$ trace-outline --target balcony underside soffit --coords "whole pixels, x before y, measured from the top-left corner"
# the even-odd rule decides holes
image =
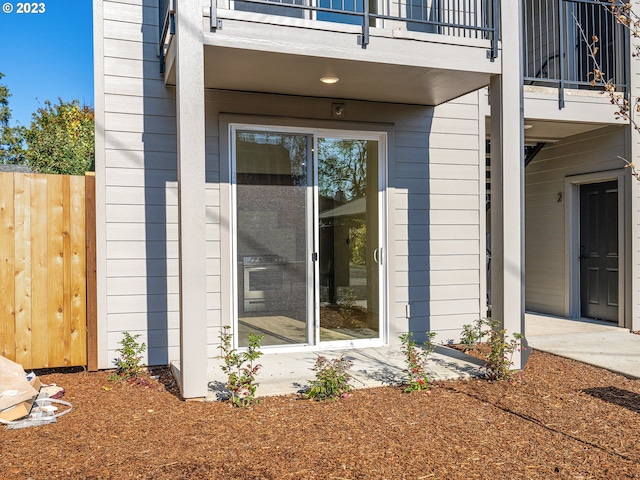
[[[525,127],[524,134],[525,145],[534,145],[538,143],[554,143],[568,137],[600,129],[608,126],[608,123],[570,122],[525,118],[524,123]],[[491,124],[490,117],[486,117],[486,131],[490,134]]]
[[[205,88],[279,94],[398,103],[404,104],[437,105],[488,85],[490,76],[484,73],[434,69],[422,67],[357,62],[264,52],[230,49],[219,49],[208,47],[205,51]],[[333,76],[339,78],[338,83],[332,85],[322,84],[320,77]],[[173,67],[167,74],[167,84],[175,84],[175,71]]]

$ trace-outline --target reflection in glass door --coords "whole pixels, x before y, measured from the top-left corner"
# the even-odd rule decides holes
[[[379,265],[380,261],[378,209],[378,141],[341,138],[318,138],[318,157],[317,155],[319,266],[319,336],[321,342],[350,341],[361,339],[375,339],[380,337],[379,304]]]
[[[311,138],[306,135],[248,131],[235,131],[236,214],[236,271],[237,283],[238,346],[248,346],[248,333],[263,334],[262,346],[313,343],[313,325],[309,322],[308,305],[313,296],[309,288],[308,271],[309,256],[308,245],[309,220],[312,210],[308,205],[308,159],[310,155]]]

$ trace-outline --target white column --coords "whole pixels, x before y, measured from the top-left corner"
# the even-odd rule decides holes
[[[521,1],[503,0],[501,4],[501,53],[499,59],[502,63],[502,75],[491,78],[490,91],[491,113],[491,237],[492,256],[491,277],[492,297],[492,317],[502,322],[510,338],[515,333],[524,333],[524,163],[523,106],[521,52]],[[525,356],[516,353],[513,359],[515,368],[523,368]]]
[[[178,170],[179,236],[180,310],[180,383],[181,393],[184,398],[204,397],[207,392],[206,266],[205,215],[205,128],[204,73],[202,6],[201,0],[180,0],[177,4],[174,42],[176,42],[176,103]]]
[[[625,291],[625,307],[629,310],[625,315],[625,326],[633,331],[640,331],[640,216],[636,215],[640,208],[640,184],[626,169],[629,180],[628,209],[626,217],[629,218],[630,234],[624,241],[630,240],[630,247],[624,251],[630,256],[626,261],[626,277],[630,285]],[[640,96],[640,59],[631,55],[636,52],[634,45],[640,45],[640,39],[631,37],[631,45],[629,57],[629,76],[628,83],[632,102]],[[633,127],[629,126],[627,155],[636,165],[640,167],[640,133],[635,131]],[[640,14],[640,6],[636,2],[632,7],[636,14]],[[640,122],[640,116],[636,114],[635,120]],[[616,47],[622,48],[621,44]],[[635,169],[640,171],[639,167]]]
[[[95,146],[94,144],[96,183],[95,187],[96,211],[96,268],[98,273],[96,279],[97,318],[98,318],[97,330],[98,368],[103,369],[113,368],[112,360],[108,354],[107,282],[105,273],[107,269],[106,214],[106,159],[105,136],[105,93],[104,80],[105,74],[104,27],[103,0],[94,0],[93,5],[94,75]]]

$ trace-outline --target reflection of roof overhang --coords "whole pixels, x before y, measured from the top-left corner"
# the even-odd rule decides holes
[[[327,219],[339,217],[365,217],[366,209],[366,197],[361,197],[332,209],[323,212],[318,216],[322,219]]]

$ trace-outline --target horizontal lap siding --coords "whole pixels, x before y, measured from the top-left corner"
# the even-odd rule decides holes
[[[409,329],[417,331],[430,329],[437,330],[441,339],[457,338],[463,325],[481,316],[480,286],[484,252],[480,252],[480,237],[485,230],[481,226],[481,211],[484,207],[479,185],[485,180],[480,178],[479,126],[477,94],[471,94],[453,102],[434,108],[346,101],[348,121],[361,122],[359,129],[366,130],[374,121],[388,126],[391,132],[388,170],[389,304],[391,342],[397,341],[398,334]],[[311,124],[319,127],[340,128],[339,122],[326,125],[331,99],[273,97],[266,95],[208,91],[206,95],[207,105],[207,155],[213,157],[225,140],[219,138],[219,113],[256,115],[249,120],[259,124],[261,118],[283,117],[283,124],[297,122],[291,118],[299,117],[303,123],[315,117],[321,121]],[[217,355],[219,324],[209,323],[209,356]],[[207,175],[219,173],[220,157],[207,161]],[[406,320],[406,303],[411,305],[411,321]],[[230,212],[220,212],[224,225]]]
[[[416,332],[428,330],[437,331],[439,340],[457,339],[463,324],[472,322],[481,315],[480,282],[481,274],[480,235],[484,235],[480,222],[480,208],[484,208],[480,190],[478,96],[474,93],[432,109],[424,109],[422,117],[412,114],[398,118],[395,131],[396,149],[392,154],[394,178],[390,181],[395,185],[389,228],[394,243],[390,246],[394,259],[392,271],[395,301],[391,308],[392,322],[398,327],[395,332],[392,324],[392,336],[403,331],[402,325],[407,325],[405,304],[410,303],[411,318],[407,327]]]
[[[179,357],[179,313],[176,144],[175,94],[173,88],[166,88],[160,74],[157,53],[158,29],[158,13],[155,1],[104,1],[104,96],[106,226],[107,358],[111,361],[116,356],[123,330],[142,335],[139,340],[147,344],[147,353],[144,361],[150,364],[165,364]]]
[[[152,2],[104,2],[105,134],[106,252],[108,344],[108,359],[114,359],[123,330],[141,334],[141,340],[148,344],[148,363],[165,363],[179,358],[179,311],[175,89],[164,87],[155,50],[157,39],[157,11]],[[362,131],[372,124],[385,125],[391,130],[388,185],[390,330],[392,343],[402,331],[436,329],[444,339],[457,336],[463,324],[479,317],[481,309],[480,286],[484,252],[480,252],[484,203],[480,189],[478,96],[474,93],[435,108],[345,101],[350,122],[360,122]],[[220,113],[267,117],[298,118],[304,123],[317,118],[320,127],[331,121],[331,128],[341,128],[329,115],[332,99],[324,99],[206,91],[206,231],[208,356],[216,357],[220,325],[230,320],[222,318],[223,292],[228,291],[230,279],[221,278],[222,240],[231,213],[221,211],[221,161],[220,153],[226,138],[219,138]],[[411,321],[405,317],[407,303],[411,303]]]
[[[565,315],[569,292],[566,291],[565,278],[568,261],[566,257],[566,237],[569,226],[566,216],[565,193],[565,176],[618,169],[624,165],[616,156],[624,156],[625,144],[624,129],[615,127],[610,127],[567,138],[559,142],[545,146],[525,170],[525,254],[526,288],[525,292],[526,306],[528,310],[561,316]]]

